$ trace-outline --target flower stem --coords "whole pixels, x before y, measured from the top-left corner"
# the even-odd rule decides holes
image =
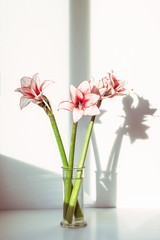
[[[44,101],[38,104],[41,108],[42,107],[48,116],[50,120],[54,134],[56,139],[60,154],[62,161],[63,167],[66,168],[68,167],[68,163],[64,148],[60,134],[58,128],[53,112],[50,104],[48,99],[43,95],[43,97]]]
[[[61,136],[60,136],[58,128],[56,122],[54,115],[52,114],[53,115],[49,115],[50,120],[55,136],[59,150],[61,157],[63,165],[63,167],[66,167],[64,168],[68,167],[68,164],[64,148],[61,138]]]
[[[95,119],[95,116],[92,116],[89,124],[85,139],[81,155],[80,160],[78,166],[78,168],[83,168],[84,166],[84,164],[87,152],[90,139],[94,123]]]
[[[84,164],[87,152],[90,139],[94,123],[96,116],[92,116],[89,124],[85,139],[83,147],[81,154],[80,159],[78,166],[78,168],[83,168],[84,166]],[[97,105],[99,108],[102,102],[102,100],[99,100],[97,104]]]
[[[73,187],[72,182],[72,175],[74,160],[75,143],[76,137],[77,127],[77,123],[73,123],[71,137],[70,145],[69,160],[68,169],[66,169],[66,175],[67,179],[65,179],[65,188],[64,197],[63,210],[63,214],[64,220],[67,212],[67,211],[70,198],[70,197],[72,190]]]
[[[72,130],[71,139],[70,146],[69,161],[68,167],[71,168],[73,168],[74,160],[75,145],[76,138],[77,128],[77,123],[73,123]]]

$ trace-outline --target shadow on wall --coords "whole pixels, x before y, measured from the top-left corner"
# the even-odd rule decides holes
[[[117,191],[117,166],[121,147],[123,139],[123,136],[128,136],[132,145],[137,139],[147,139],[148,137],[146,130],[150,127],[143,123],[147,120],[147,116],[153,116],[157,109],[150,108],[149,101],[137,95],[138,103],[136,107],[133,106],[134,100],[131,96],[124,97],[122,101],[123,105],[123,109],[125,114],[123,117],[124,121],[123,125],[118,128],[116,132],[117,135],[112,147],[107,166],[105,171],[102,171],[100,162],[100,158],[97,147],[96,139],[94,133],[92,136],[93,146],[96,162],[97,171],[96,172],[96,207],[116,207],[117,195],[116,197]]]
[[[21,209],[32,209],[55,208],[62,207],[62,177],[56,173],[45,170],[28,164],[14,159],[6,156],[0,155],[0,210]]]
[[[78,1],[80,0],[70,0],[69,12],[70,18],[70,71],[70,82],[76,86],[82,81],[89,78],[90,61],[90,1],[88,0]]]
[[[69,12],[70,20],[69,18],[70,30],[70,84],[73,84],[76,88],[83,80],[90,79],[90,0],[85,0],[81,1],[77,0],[70,0],[69,3],[70,3],[69,8]],[[75,161],[75,165],[77,166],[79,161],[79,157],[81,154],[81,152],[86,133],[88,127],[89,119],[84,117],[80,120],[79,125],[80,125],[77,130],[77,137],[78,141],[76,143]],[[72,114],[70,114],[71,118],[70,132],[71,132],[72,124]]]

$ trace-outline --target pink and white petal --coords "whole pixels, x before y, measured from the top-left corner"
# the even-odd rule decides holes
[[[35,84],[39,87],[40,87],[40,81],[39,74],[37,73],[33,75],[32,80],[32,84],[34,85],[32,85],[34,88]]]
[[[112,87],[111,89],[107,89],[105,93],[104,98],[109,98],[114,96],[116,92],[115,91]],[[102,97],[103,99],[103,96]]]
[[[31,85],[31,81],[32,79],[28,77],[22,77],[20,81],[21,83],[21,87],[30,87]]]
[[[64,101],[60,103],[58,107],[58,111],[60,109],[68,110],[69,111],[73,111],[74,106],[73,102],[69,101]]]
[[[14,92],[19,92],[23,94],[23,88],[18,88],[14,90],[16,91]]]
[[[104,85],[103,78],[102,80],[98,80],[97,83],[97,85],[96,85],[99,89],[104,87]]]
[[[51,80],[45,80],[40,86],[39,90],[41,91],[39,92],[43,92],[43,90],[50,84],[55,82]]]
[[[80,101],[79,100],[79,99],[82,100],[83,99],[83,95],[81,91],[80,91],[72,85],[70,87],[70,95],[73,103],[75,104]]]
[[[100,96],[96,94],[92,93],[88,93],[90,94],[87,94],[84,96],[83,105],[84,108],[89,107],[96,104],[97,102],[100,98]]]
[[[34,98],[36,96],[34,92],[29,88],[23,87],[22,90],[24,95],[29,97],[30,98]]]
[[[20,107],[21,109],[27,106],[33,99],[32,98],[28,98],[24,96],[22,96],[20,100]]]
[[[132,92],[130,91],[133,91],[133,89],[126,90],[128,89],[122,89],[121,91],[115,93],[120,96],[128,95]]]
[[[35,97],[35,93],[34,95],[30,88],[26,87],[21,87],[23,88],[18,88],[14,91],[22,93],[25,97],[32,98],[34,99]]]
[[[37,72],[35,75],[34,73],[31,83],[31,88],[35,93],[37,95],[41,94],[40,93],[40,82],[39,75]]]
[[[84,115],[84,111],[81,109],[74,107],[73,110],[73,122],[75,123],[80,120],[80,118]]]
[[[104,96],[106,94],[107,90],[106,88],[103,88],[99,89],[99,92],[101,96]]]
[[[121,81],[117,82],[117,87],[114,89],[117,91],[123,90],[125,86],[125,82],[119,82]]]
[[[121,80],[117,80],[115,76],[112,74],[111,76],[114,82],[119,81]]]
[[[94,105],[90,107],[85,109],[84,111],[84,115],[95,116],[95,115],[99,115],[100,113],[100,112],[99,108],[95,105]]]
[[[89,81],[86,80],[82,82],[78,85],[77,89],[78,89],[84,94],[91,93],[91,87]]]
[[[108,88],[112,86],[112,84],[111,80],[107,79],[107,77],[106,77],[102,79],[103,83],[103,87],[104,87]]]
[[[91,92],[98,95],[99,93],[99,89],[95,86],[93,86]]]
[[[96,82],[95,78],[91,77],[91,79],[89,83],[90,85],[91,91],[93,87],[96,86]]]

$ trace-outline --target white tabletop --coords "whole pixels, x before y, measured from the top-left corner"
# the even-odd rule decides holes
[[[12,211],[0,211],[0,240],[51,240],[55,239],[60,240],[76,240],[104,240],[160,240],[160,209],[146,209],[122,209],[110,208],[106,209],[100,208],[85,208],[85,219],[89,225],[87,227],[79,229],[67,229],[60,227],[60,222],[62,219],[62,209],[42,210],[34,210]]]

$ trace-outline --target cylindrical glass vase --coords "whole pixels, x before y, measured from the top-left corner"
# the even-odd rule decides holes
[[[63,219],[60,223],[62,227],[71,228],[79,228],[87,226],[87,224],[85,220],[84,221],[83,201],[83,180],[84,168],[62,168],[63,172]]]

